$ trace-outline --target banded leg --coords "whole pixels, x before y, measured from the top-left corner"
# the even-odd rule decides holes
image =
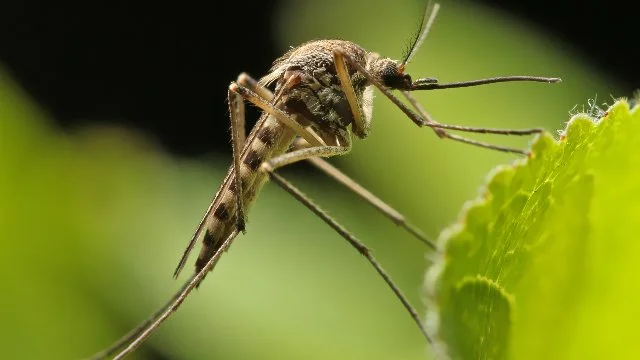
[[[346,63],[347,63],[367,78],[368,81],[375,86],[413,121],[417,125],[421,127],[425,126],[440,129],[446,129],[477,133],[485,133],[507,135],[527,135],[541,132],[541,129],[510,130],[481,128],[451,125],[437,123],[431,119],[426,120],[413,111],[402,102],[386,87],[376,79],[365,69],[350,57],[340,50],[334,50],[334,59],[338,76],[355,116],[354,108],[359,107],[355,99],[353,103],[349,95],[349,90],[354,91],[347,76]],[[464,138],[459,136],[448,134],[444,131],[435,131],[440,137],[462,142],[481,147],[499,151],[526,154],[524,150],[498,146]]]

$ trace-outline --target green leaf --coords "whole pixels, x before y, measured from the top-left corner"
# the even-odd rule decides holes
[[[573,116],[558,143],[548,134],[541,135],[533,145],[529,158],[501,168],[494,172],[480,198],[467,206],[457,223],[442,233],[440,241],[442,252],[428,272],[426,280],[429,306],[428,322],[436,339],[436,353],[455,359],[571,359],[639,358],[640,350],[636,338],[640,309],[636,302],[640,292],[639,231],[640,227],[640,109],[630,110],[627,101],[618,101],[598,121],[585,114]]]

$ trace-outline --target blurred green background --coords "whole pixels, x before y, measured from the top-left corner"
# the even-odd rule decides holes
[[[231,159],[211,156],[197,160],[170,157],[143,135],[121,127],[91,127],[64,134],[54,128],[47,117],[7,75],[0,75],[0,270],[3,274],[0,337],[3,359],[75,359],[87,356],[111,343],[154,311],[170,297],[185,278],[175,281],[170,276],[191,234],[216,191]],[[430,352],[414,323],[374,270],[340,237],[284,192],[269,183],[249,214],[248,235],[239,237],[215,270],[183,306],[134,356],[142,359],[424,359]],[[421,50],[407,69],[415,77],[436,77],[443,82],[513,74],[560,76],[565,80],[559,85],[516,83],[416,94],[423,105],[441,122],[474,126],[521,128],[543,126],[552,131],[562,128],[570,110],[596,95],[605,100],[617,95],[615,81],[580,61],[547,34],[488,9],[464,3],[444,2],[440,16]],[[356,141],[352,154],[332,162],[404,214],[433,238],[453,220],[466,199],[474,198],[488,171],[495,165],[513,161],[517,157],[439,140],[427,129],[418,129],[379,94],[375,97],[372,133],[366,141]],[[387,2],[326,0],[322,2],[286,1],[274,21],[283,49],[314,38],[345,38],[389,57],[400,58],[405,42],[414,31],[424,8],[417,2],[392,5]],[[423,274],[429,263],[427,249],[348,192],[318,173],[299,173],[295,169],[282,171],[373,249],[374,253],[417,308],[424,313],[421,297]],[[530,139],[508,139],[482,136],[484,140],[525,148]]]

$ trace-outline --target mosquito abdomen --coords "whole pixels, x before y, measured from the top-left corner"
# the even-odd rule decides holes
[[[266,173],[260,170],[261,163],[285,152],[293,141],[295,136],[293,132],[284,126],[270,115],[260,128],[254,128],[248,137],[241,154],[240,179],[243,206],[246,212],[254,201],[267,179]],[[236,228],[236,217],[235,172],[233,166],[231,166],[214,200],[214,204],[208,219],[203,240],[203,246],[196,262],[196,272],[200,271],[217,250],[220,245]]]

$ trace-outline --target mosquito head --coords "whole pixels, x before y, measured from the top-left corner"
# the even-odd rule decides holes
[[[403,68],[397,61],[387,58],[379,58],[369,62],[369,71],[385,86],[391,89],[406,90],[410,89],[412,82],[410,75],[404,73]]]
[[[426,37],[434,21],[439,9],[439,4],[434,4],[430,1],[425,9],[424,15],[416,33],[412,38],[403,56],[401,62],[387,58],[379,58],[376,56],[369,59],[369,70],[376,75],[379,81],[389,89],[404,90],[410,91],[414,89],[414,84],[410,75],[405,73],[405,68],[415,54]],[[422,83],[432,79],[420,79],[416,82]]]
[[[369,71],[376,76],[378,81],[388,88],[394,90],[403,90],[407,91],[422,90],[430,87],[437,83],[437,79],[433,78],[420,78],[413,81],[411,76],[404,72],[404,67],[402,63],[388,58],[376,58],[369,62]]]

